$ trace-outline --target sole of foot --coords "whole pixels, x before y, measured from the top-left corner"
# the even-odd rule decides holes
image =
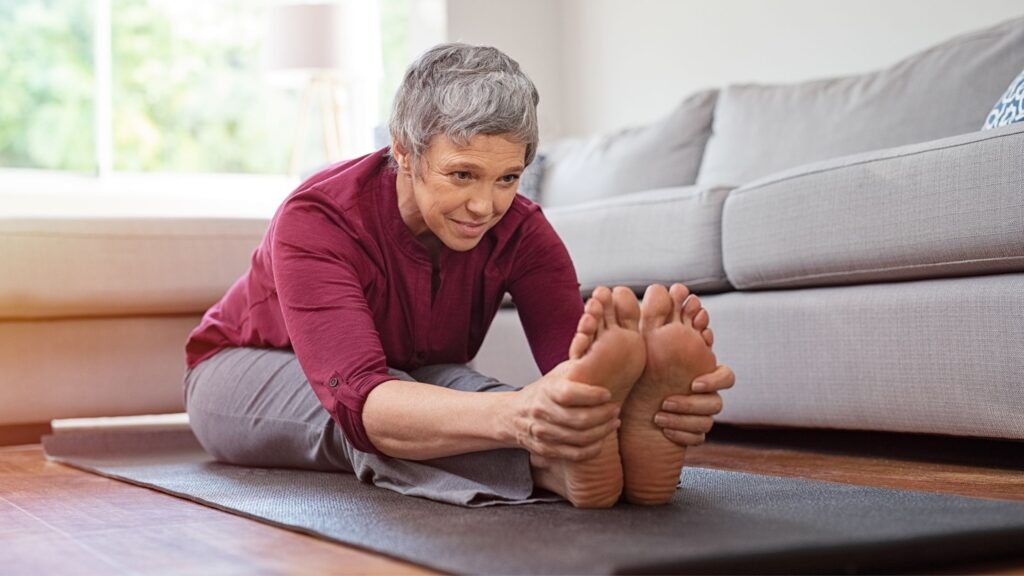
[[[643,372],[646,361],[644,340],[639,331],[640,307],[635,295],[629,289],[599,287],[588,301],[571,345],[567,377],[572,380],[606,388],[612,393],[612,403],[622,404]],[[535,473],[541,476],[541,485],[556,486],[556,491],[578,508],[606,508],[614,505],[620,498],[623,488],[623,475],[617,434],[613,432],[606,437],[598,455],[587,460],[575,462],[564,460],[533,458]]]
[[[715,370],[717,363],[711,348],[713,337],[709,327],[709,318],[696,295],[691,295],[685,286],[677,283],[669,289],[659,285],[650,286],[644,296],[641,312],[640,330],[645,342],[647,362],[642,376],[630,392],[621,412],[622,425],[619,431],[619,446],[623,462],[625,498],[633,504],[654,505],[667,503],[674,495],[685,459],[686,448],[676,444],[665,436],[662,429],[654,423],[654,417],[667,396],[691,394],[692,379]]]

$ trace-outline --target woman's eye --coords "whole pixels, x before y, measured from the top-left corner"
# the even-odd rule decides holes
[[[510,184],[515,183],[521,177],[517,174],[511,174],[502,177],[501,180],[503,183]]]

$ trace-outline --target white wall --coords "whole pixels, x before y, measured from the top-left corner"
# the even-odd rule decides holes
[[[496,45],[518,59],[537,84],[547,106],[541,119],[543,137],[587,134],[651,121],[669,112],[684,96],[698,89],[745,82],[785,82],[862,72],[880,67],[953,36],[1024,14],[1024,0],[535,0],[508,2],[493,0],[449,0],[449,37]]]

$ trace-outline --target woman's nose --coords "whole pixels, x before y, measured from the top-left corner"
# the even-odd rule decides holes
[[[491,190],[486,187],[481,187],[471,195],[466,205],[467,210],[472,214],[476,216],[487,216],[491,214],[493,207],[493,194]]]

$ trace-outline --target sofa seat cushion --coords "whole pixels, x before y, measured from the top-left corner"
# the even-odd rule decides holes
[[[788,171],[734,190],[725,203],[723,218],[723,261],[730,282],[738,289],[802,287],[1006,272],[1024,269],[1024,125],[1016,124],[1002,128],[833,160]]]
[[[888,68],[867,74],[787,85],[747,85],[726,87],[719,96],[712,132],[696,184],[707,186],[739,186],[784,169],[830,158],[947,137],[977,130],[1011,79],[1024,68],[1024,17],[956,38],[909,57]]]
[[[0,223],[0,250],[3,272],[0,276],[0,319],[25,319],[153,314],[201,313],[220,298],[231,284],[248,268],[250,254],[259,243],[269,222],[263,219],[182,218],[1,218]]]
[[[717,420],[736,424],[856,429],[972,436],[1024,440],[1024,388],[1020,384],[1024,368],[1024,320],[1024,273],[809,289],[726,293],[702,297],[715,333],[715,351],[719,362],[734,368],[737,385],[723,394],[725,408]]]
[[[714,291],[730,289],[722,267],[720,230],[722,205],[728,193],[726,189],[711,190],[689,186],[654,190],[573,206],[545,210],[547,217],[569,250],[583,289],[587,292],[600,285],[624,285],[640,290],[652,283],[684,282],[694,291]]]

